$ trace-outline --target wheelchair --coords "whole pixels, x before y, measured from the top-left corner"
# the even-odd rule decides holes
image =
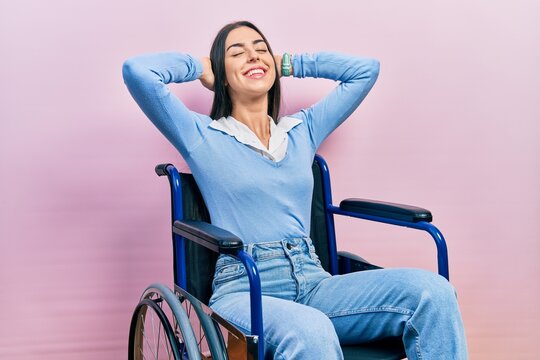
[[[209,215],[200,192],[192,175],[180,173],[172,164],[160,164],[154,169],[159,176],[168,176],[171,191],[174,291],[162,284],[152,284],[144,291],[132,317],[129,334],[128,359],[237,360],[255,360],[264,358],[264,336],[262,318],[262,299],[259,275],[253,259],[245,252],[242,240],[232,234],[209,223]],[[431,224],[432,218],[430,211],[419,207],[355,198],[343,200],[338,207],[332,204],[329,169],[322,156],[316,155],[312,166],[314,181],[310,235],[323,268],[332,274],[341,274],[356,271],[375,270],[379,267],[354,254],[337,251],[334,226],[334,215],[341,215],[426,231],[433,237],[437,249],[438,273],[449,280],[447,247],[442,233]],[[240,260],[245,266],[250,285],[250,299],[251,333],[245,334],[208,307],[216,261],[219,254],[228,254]],[[388,338],[371,343],[342,347],[345,359],[350,360],[368,359],[373,360],[404,359],[405,353],[401,338]]]

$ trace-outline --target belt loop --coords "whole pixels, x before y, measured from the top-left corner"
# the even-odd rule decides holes
[[[253,256],[253,248],[254,244],[253,243],[249,243],[247,246],[247,253],[251,256]]]

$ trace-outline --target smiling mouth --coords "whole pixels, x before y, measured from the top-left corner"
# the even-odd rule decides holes
[[[243,74],[249,78],[260,78],[264,76],[266,72],[265,71],[263,68],[256,68],[249,70]]]

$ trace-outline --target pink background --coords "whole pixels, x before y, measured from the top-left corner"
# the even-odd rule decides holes
[[[121,78],[121,64],[126,57],[145,52],[177,50],[200,56],[207,54],[213,37],[221,26],[232,20],[251,19],[265,32],[276,52],[305,52],[332,50],[378,58],[382,63],[379,81],[360,109],[321,148],[333,172],[334,202],[353,196],[414,204],[429,208],[448,240],[452,282],[458,289],[472,359],[533,359],[540,350],[540,261],[540,186],[540,54],[539,3],[535,1],[333,1],[318,5],[313,0],[260,2],[202,2],[119,0],[114,1],[20,0],[0,4],[0,241],[0,359],[125,359],[130,314],[145,286],[154,281],[172,284],[168,191],[167,181],[154,175],[153,166],[161,162],[183,163],[176,152],[154,128],[130,98]],[[424,233],[349,220],[339,220],[340,248],[353,250],[384,266],[418,266],[435,270],[434,244]],[[286,111],[290,112],[320,99],[335,85],[331,81],[287,79],[283,82]],[[173,89],[193,110],[208,111],[212,95],[196,81]]]

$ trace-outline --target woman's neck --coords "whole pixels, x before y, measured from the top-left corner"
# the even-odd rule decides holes
[[[231,116],[246,125],[259,139],[264,146],[268,149],[270,136],[270,127],[269,118],[267,114],[268,106],[268,100],[266,96],[264,98],[258,99],[253,99],[244,102],[238,101],[234,101]]]

